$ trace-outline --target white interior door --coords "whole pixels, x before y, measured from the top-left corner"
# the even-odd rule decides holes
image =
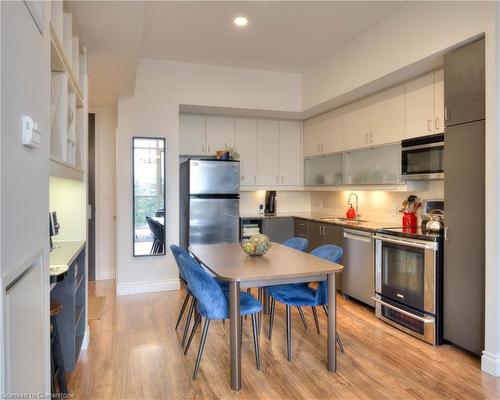
[[[280,151],[279,146],[279,121],[271,120],[260,120],[259,123],[258,146],[259,150],[258,163],[258,181],[259,185],[279,185],[279,155]]]
[[[180,155],[202,155],[206,154],[205,135],[205,123],[206,119],[204,116],[190,115],[185,115],[181,114],[179,118],[180,146]]]
[[[430,73],[410,81],[405,84],[405,137],[410,138],[428,135],[434,133],[434,75]]]
[[[301,123],[297,121],[280,121],[279,126],[280,133],[279,136],[279,147],[280,151],[279,155],[280,165],[279,169],[280,171],[280,185],[290,186],[298,186],[302,184],[302,155],[302,144]]]
[[[206,117],[206,132],[207,154],[211,155],[215,155],[217,151],[225,149],[229,147],[234,147],[235,122],[234,118],[224,117]]]
[[[235,120],[235,147],[240,156],[240,185],[244,186],[257,184],[258,166],[258,120],[254,119],[241,119],[239,118]]]

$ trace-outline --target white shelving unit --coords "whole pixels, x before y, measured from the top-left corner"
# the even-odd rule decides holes
[[[50,175],[79,180],[84,180],[85,141],[87,128],[87,114],[88,110],[87,99],[88,87],[87,64],[87,53],[81,42],[71,13],[65,11],[64,2],[54,1],[51,5],[51,20],[50,24],[51,44],[51,142]]]

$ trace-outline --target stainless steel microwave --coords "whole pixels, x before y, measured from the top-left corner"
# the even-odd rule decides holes
[[[410,180],[436,180],[444,178],[444,134],[435,134],[402,141],[402,155],[401,159],[402,165],[401,174],[403,179]]]

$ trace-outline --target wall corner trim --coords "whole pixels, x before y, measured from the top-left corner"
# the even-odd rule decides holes
[[[491,375],[495,377],[500,377],[500,354],[491,353],[487,351],[483,351],[483,354],[481,358],[481,369],[482,371]]]
[[[180,289],[180,281],[177,277],[176,279],[172,279],[159,281],[150,281],[118,284],[116,290],[117,296],[126,295],[160,292],[167,291],[171,291]]]

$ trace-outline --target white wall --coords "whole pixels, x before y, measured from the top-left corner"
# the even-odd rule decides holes
[[[301,212],[309,212],[311,209],[311,193],[304,191],[277,191],[276,195],[277,213],[281,214]],[[247,215],[258,214],[258,208],[260,203],[264,204],[265,196],[265,190],[258,190],[256,191],[244,191],[240,192],[240,214]]]
[[[57,212],[58,221],[60,225],[60,233],[52,239],[55,241],[86,240],[87,227],[86,208],[86,186],[85,182],[51,176],[49,179],[49,210]]]
[[[121,98],[118,103],[117,160],[117,293],[122,294],[173,289],[179,287],[177,268],[168,250],[166,256],[133,258],[132,253],[132,189],[131,140],[133,136],[152,136],[165,138],[167,151],[166,180],[167,189],[166,226],[166,244],[178,243],[179,229],[179,201],[178,197],[179,177],[178,165],[179,149],[178,119],[179,115],[179,104],[214,105],[224,107],[297,111],[300,106],[300,76],[295,74],[259,71],[228,67],[222,67],[146,59],[140,59],[134,97]]]
[[[3,284],[8,284],[8,277],[16,276],[20,271],[19,266],[35,252],[42,251],[41,264],[35,268],[39,278],[33,281],[34,272],[30,272],[27,277],[33,286],[31,292],[28,287],[23,296],[15,297],[15,303],[7,303],[3,286],[1,295],[3,306],[24,315],[31,315],[29,330],[19,330],[9,337],[2,336],[11,330],[8,325],[16,316],[5,313],[1,321],[2,371],[0,384],[2,393],[46,393],[50,391],[49,336],[49,299],[48,256],[49,252],[48,225],[49,194],[48,190],[50,129],[49,114],[50,84],[49,49],[50,43],[48,26],[49,6],[45,5],[45,35],[39,33],[28,10],[23,2],[1,2],[1,134],[0,138],[1,160],[0,172],[1,212],[1,255],[0,268]],[[41,145],[38,149],[30,150],[21,144],[21,115],[30,115],[43,132]],[[11,352],[12,362],[4,365],[6,352]],[[41,293],[40,298],[34,293]]]
[[[106,279],[115,279],[116,275],[116,139],[117,117],[116,107],[111,108],[95,108],[89,111],[95,113],[95,190],[96,222],[96,259],[95,263],[97,280]]]

